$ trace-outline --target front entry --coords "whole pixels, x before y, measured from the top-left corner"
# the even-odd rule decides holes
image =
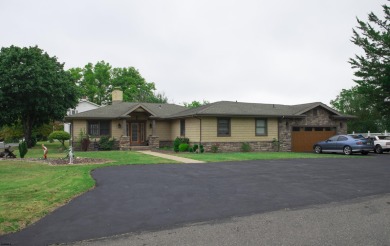
[[[135,145],[144,145],[146,144],[145,139],[145,134],[146,136],[145,129],[145,123],[143,122],[130,122],[132,123],[128,123],[128,131],[130,138],[130,145],[134,146]]]

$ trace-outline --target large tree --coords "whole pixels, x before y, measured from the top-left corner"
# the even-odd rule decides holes
[[[356,116],[357,118],[348,122],[348,131],[361,133],[370,131],[375,132],[381,131],[382,127],[382,119],[381,115],[376,108],[372,106],[371,100],[364,95],[360,93],[357,86],[350,89],[343,89],[337,97],[329,103],[333,106],[332,107],[345,114],[352,115]]]
[[[1,48],[0,55],[0,98],[1,110],[0,125],[11,125],[19,121],[22,122],[24,137],[29,147],[31,147],[31,137],[33,128],[37,127],[54,120],[62,120],[65,115],[68,108],[73,108],[77,105],[78,99],[78,92],[70,74],[63,69],[64,65],[58,62],[56,56],[52,57],[38,47],[22,47],[11,46]]]
[[[381,114],[382,126],[388,128],[390,127],[390,103],[385,99],[390,97],[390,24],[390,8],[383,4],[384,20],[379,19],[372,11],[368,16],[368,22],[364,22],[357,18],[358,25],[357,30],[353,30],[352,42],[363,49],[364,53],[363,55],[357,55],[353,58],[350,59],[350,63],[355,71],[354,74],[357,78],[354,80],[358,85],[357,89],[360,95],[365,97],[369,107],[373,107]]]
[[[111,94],[113,88],[118,87],[123,91],[124,101],[137,102],[150,102],[163,103],[168,101],[165,95],[160,93],[155,95],[154,91],[156,90],[154,82],[147,82],[134,67],[122,68],[112,68],[111,64],[101,61],[95,64],[89,63],[83,68],[73,68],[69,70],[72,76],[79,86],[82,95],[87,97],[89,101],[99,104],[107,104],[112,101]]]

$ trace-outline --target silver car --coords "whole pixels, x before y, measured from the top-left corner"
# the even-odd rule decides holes
[[[346,155],[350,155],[358,152],[366,156],[369,152],[374,150],[374,146],[372,140],[363,137],[359,135],[336,135],[324,141],[320,141],[313,145],[313,149],[315,153],[329,152],[332,153],[343,153]]]

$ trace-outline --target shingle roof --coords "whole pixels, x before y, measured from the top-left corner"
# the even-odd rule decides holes
[[[141,103],[122,102],[73,115],[65,117],[66,120],[81,119],[107,119],[126,118],[132,112],[140,107],[150,113],[151,117],[168,119],[189,117],[194,116],[231,116],[242,117],[246,116],[265,117],[283,117],[305,117],[305,112],[320,106],[331,112],[335,117],[342,118],[351,118],[352,116],[342,114],[322,103],[318,102],[303,104],[293,105],[268,104],[235,102],[227,101],[221,101],[190,109],[188,109],[182,106],[171,104]]]
[[[144,103],[119,102],[114,104],[76,114],[69,116],[65,117],[66,120],[81,119],[106,119],[125,118],[128,114],[137,109],[141,107],[145,110],[150,113],[151,116],[159,118],[163,118],[173,114],[177,113],[186,109],[185,107],[179,105],[171,104]]]
[[[318,102],[296,105],[265,104],[255,103],[248,103],[225,101],[221,101],[206,105],[196,108],[186,110],[175,114],[170,116],[170,118],[178,118],[192,116],[224,116],[222,115],[231,116],[274,116],[297,117],[305,117],[304,113],[316,107],[320,106],[326,109],[331,112],[336,116],[342,117],[343,115],[322,103]]]

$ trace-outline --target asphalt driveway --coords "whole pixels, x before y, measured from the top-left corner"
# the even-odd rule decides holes
[[[23,245],[41,245],[70,242],[131,232],[150,231],[178,227],[185,224],[204,221],[221,220],[235,216],[241,216],[278,210],[299,208],[311,205],[342,201],[367,196],[390,193],[390,155],[372,155],[367,158],[278,160],[272,161],[254,161],[198,164],[146,165],[120,166],[97,169],[92,173],[97,182],[97,188],[79,197],[21,232],[1,237],[0,244]]]

